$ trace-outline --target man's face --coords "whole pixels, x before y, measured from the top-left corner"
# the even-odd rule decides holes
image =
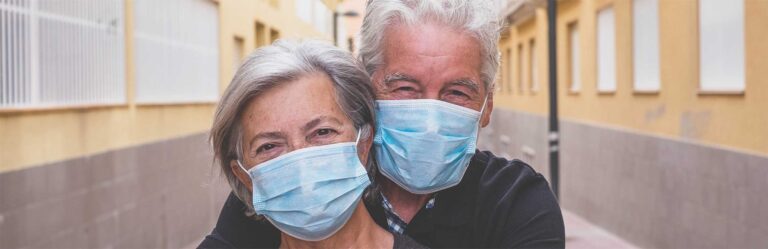
[[[390,26],[386,31],[383,47],[384,51],[383,65],[373,74],[372,79],[378,100],[431,99],[444,101],[461,106],[480,111],[487,95],[488,99],[481,121],[482,128],[488,124],[493,106],[493,96],[487,94],[490,89],[486,89],[481,80],[481,67],[482,63],[481,48],[477,40],[470,35],[448,27],[428,23],[413,26],[397,25]]]

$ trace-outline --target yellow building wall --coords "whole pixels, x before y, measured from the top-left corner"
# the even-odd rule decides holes
[[[495,105],[506,108],[512,108],[540,114],[546,114],[548,107],[548,101],[549,81],[547,67],[548,59],[547,40],[547,18],[545,9],[537,9],[532,17],[516,26],[509,27],[509,37],[500,41],[500,45],[503,58],[507,56],[509,50],[511,54],[511,60],[503,61],[500,71],[502,75],[497,82],[497,91],[494,98]],[[535,90],[532,86],[530,50],[531,51],[530,43],[532,39],[535,44],[535,50],[537,68],[536,73],[538,86]],[[523,57],[523,64],[519,63],[519,56]],[[519,54],[521,45],[523,53]],[[519,90],[522,84],[522,91]]]
[[[273,41],[270,31],[274,30],[280,32],[280,38],[292,39],[301,38],[321,39],[331,41],[332,36],[315,30],[314,26],[299,19],[296,15],[295,1],[280,1],[276,10],[268,1],[258,0],[221,0],[219,4],[220,16],[220,70],[221,91],[225,89],[232,77],[237,66],[232,58],[235,44],[235,37],[243,40],[246,55],[257,48],[257,39],[256,28],[256,22],[263,24],[265,28],[266,41]],[[326,5],[333,10],[340,1],[325,0]]]
[[[216,103],[197,103],[166,105],[137,105],[133,100],[133,90],[135,82],[133,63],[133,21],[132,0],[125,0],[126,33],[126,73],[128,103],[126,105],[45,110],[25,110],[0,112],[0,172],[22,169],[42,164],[150,142],[204,132],[209,130]],[[294,1],[279,1],[276,5],[274,1],[258,0],[221,0],[215,1],[219,4],[220,28],[220,46],[219,56],[220,84],[222,92],[229,82],[237,65],[233,65],[234,47],[234,37],[238,37],[244,41],[244,53],[247,54],[255,48],[255,24],[257,20],[264,24],[269,36],[272,30],[278,31],[283,38],[309,37],[330,40],[332,36],[316,31],[312,25],[301,21],[296,15]],[[341,1],[325,1],[328,6],[334,8]]]
[[[659,0],[661,90],[656,93],[641,93],[633,91],[632,62],[632,13],[630,0],[571,0],[559,2],[557,26],[559,111],[562,119],[624,128],[647,133],[762,154],[768,154],[768,83],[768,46],[764,45],[768,38],[768,1],[758,0],[745,0],[745,31],[746,89],[743,94],[703,93],[699,91],[698,1]],[[538,94],[497,92],[495,99],[497,107],[542,115],[547,115],[548,95],[546,74],[548,74],[546,48],[546,15],[540,7],[533,19],[510,25],[510,40],[499,45],[504,52],[509,45],[513,47],[512,72],[516,70],[516,45],[534,34],[537,38],[537,48],[539,57],[540,89]],[[596,17],[598,10],[606,7],[614,7],[616,31],[616,63],[617,91],[613,93],[598,93],[596,86],[597,76],[596,47]],[[576,93],[568,92],[567,24],[578,21],[581,56],[581,90]],[[512,78],[513,83],[517,76],[513,73]]]

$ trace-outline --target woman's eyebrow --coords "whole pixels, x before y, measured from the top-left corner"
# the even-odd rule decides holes
[[[329,122],[333,123],[337,125],[342,125],[341,121],[333,117],[329,116],[320,116],[308,122],[304,125],[303,130],[305,133],[309,131],[319,125],[320,123],[325,122]]]
[[[254,142],[255,142],[259,139],[280,139],[284,137],[282,133],[280,132],[263,132],[256,134],[249,142],[249,146],[252,147]]]

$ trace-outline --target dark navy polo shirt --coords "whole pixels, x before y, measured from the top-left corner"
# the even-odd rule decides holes
[[[438,192],[433,209],[423,209],[418,212],[407,226],[404,233],[420,244],[434,248],[565,248],[565,236],[563,220],[559,205],[545,178],[521,160],[508,160],[494,156],[491,152],[482,152],[478,151],[472,159],[464,176],[458,185]],[[280,232],[266,221],[255,221],[247,218],[243,213],[245,205],[231,193],[223,208],[216,226],[198,248],[278,248],[280,240]],[[379,201],[365,204],[374,220],[382,227],[387,227],[384,211]]]

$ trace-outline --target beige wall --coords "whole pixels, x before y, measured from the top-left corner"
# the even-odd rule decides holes
[[[503,39],[500,46],[504,58],[510,50],[511,54],[511,60],[503,61],[500,72],[506,76],[496,83],[498,91],[495,95],[494,101],[496,106],[504,108],[513,108],[543,114],[547,113],[548,97],[548,83],[547,58],[548,54],[547,47],[547,21],[545,9],[537,9],[535,14],[529,19],[510,29],[508,39]],[[535,53],[538,57],[537,62],[537,75],[538,88],[534,91],[531,86],[530,63],[530,43],[532,39],[535,43]],[[519,58],[522,54],[524,64],[520,65]],[[524,91],[519,90],[521,83]],[[519,54],[521,45],[523,53]],[[522,84],[519,80],[523,79]]]
[[[209,128],[216,103],[196,103],[172,105],[136,105],[133,100],[134,75],[133,62],[132,29],[133,17],[133,0],[126,0],[126,60],[128,101],[126,105],[103,107],[75,108],[52,110],[26,110],[0,113],[0,172],[22,169],[33,166],[125,147],[129,146],[204,132]],[[225,88],[232,76],[235,66],[233,62],[235,37],[243,38],[245,54],[255,49],[255,25],[257,21],[265,24],[268,36],[272,30],[278,31],[281,38],[316,38],[331,40],[331,35],[317,32],[312,25],[302,21],[297,17],[293,1],[281,1],[277,4],[264,0],[218,0],[220,20],[220,61],[219,65],[221,91]],[[333,9],[341,1],[325,1]],[[266,41],[273,40],[269,36]]]
[[[267,1],[255,0],[221,0],[219,4],[220,20],[220,71],[221,90],[225,89],[232,77],[237,65],[233,65],[232,54],[235,36],[244,40],[246,55],[257,47],[256,22],[265,24],[265,33],[268,37],[271,29],[280,32],[280,38],[306,38],[321,39],[331,41],[332,37],[330,34],[324,34],[316,31],[312,25],[301,20],[296,16],[294,1],[280,1],[279,8],[275,9]],[[324,1],[330,8],[335,8],[339,1]],[[273,39],[266,37],[267,42]]]
[[[661,90],[657,93],[637,93],[633,91],[632,73],[631,0],[573,0],[559,2],[558,23],[558,60],[559,107],[561,117],[565,119],[627,128],[643,132],[764,154],[768,153],[768,116],[765,109],[768,103],[768,46],[763,45],[768,38],[768,1],[756,0],[745,0],[746,68],[746,89],[744,94],[699,94],[698,49],[698,26],[697,1],[659,0],[661,63]],[[532,93],[527,89],[521,93],[497,92],[495,99],[497,108],[504,108],[543,115],[547,115],[548,95],[546,36],[546,15],[543,9],[538,9],[533,19],[511,25],[509,41],[500,44],[503,53],[510,45],[513,50],[511,82],[516,85],[517,47],[520,42],[536,37],[539,71],[540,89],[539,93]],[[614,7],[616,19],[616,61],[617,91],[613,93],[598,93],[596,89],[597,72],[596,55],[596,14],[599,9],[608,6]],[[566,86],[567,72],[567,24],[578,21],[581,55],[581,91],[571,94]]]

